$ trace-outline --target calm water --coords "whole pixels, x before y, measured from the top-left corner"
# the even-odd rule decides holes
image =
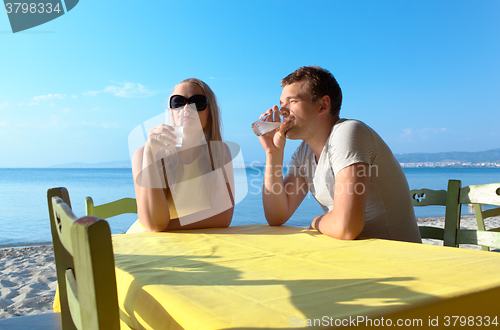
[[[54,187],[67,187],[75,214],[79,216],[84,215],[84,197],[91,196],[97,205],[125,197],[134,197],[133,181],[130,169],[0,169],[0,219],[2,226],[0,233],[0,245],[46,242],[51,241],[46,195],[47,189]],[[461,180],[464,185],[500,182],[500,169],[484,168],[461,168],[455,169],[445,168],[421,168],[417,169],[404,169],[411,189],[417,188],[446,189],[448,178]],[[261,190],[263,173],[261,168],[235,169],[235,180],[237,185],[236,198],[239,202],[236,206],[232,225],[266,224],[261,201]],[[295,226],[307,226],[315,215],[321,214],[322,210],[312,196],[308,195],[299,208],[287,224]],[[113,234],[123,232],[136,220],[136,215],[124,215],[109,220]],[[444,216],[443,207],[416,208],[416,217]]]

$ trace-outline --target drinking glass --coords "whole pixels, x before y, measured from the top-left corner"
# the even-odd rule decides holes
[[[266,121],[269,116],[273,115],[273,113],[271,113],[258,120],[253,123],[252,124],[252,129],[254,133],[258,136],[260,136],[279,128],[282,123],[283,122],[278,122]]]
[[[180,107],[182,108],[172,108],[168,109],[166,119],[166,124],[174,128],[174,131],[172,132],[176,137],[175,142],[176,140],[176,144],[175,147],[181,147],[182,145],[183,134],[184,128],[183,130],[184,118],[184,107]]]

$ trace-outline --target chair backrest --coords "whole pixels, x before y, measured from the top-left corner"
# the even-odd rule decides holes
[[[480,205],[483,204],[500,206],[500,183],[480,185],[473,185],[462,188],[460,180],[449,180],[447,191],[441,190],[431,190],[427,189],[411,190],[413,206],[441,205],[446,206],[444,229],[431,227],[419,226],[422,238],[432,238],[445,240],[443,245],[457,247],[461,244],[467,244],[480,245],[484,247],[500,248],[500,229],[496,229],[487,231],[483,226],[478,226],[478,230],[460,229],[461,211],[462,204],[473,204],[476,211],[476,216],[487,217],[500,215],[500,208],[482,211]]]
[[[64,330],[71,329],[85,330],[89,329],[110,330],[119,330],[120,326],[113,253],[110,228],[106,221],[92,216],[76,217],[71,210],[68,192],[65,188],[54,188],[48,190],[48,200],[57,275],[62,324]]]
[[[124,198],[114,201],[96,206],[95,206],[92,197],[85,197],[85,205],[86,215],[90,215],[98,217],[103,219],[107,219],[121,214],[132,213],[137,213],[137,206],[135,198]]]
[[[460,181],[454,180],[450,180],[448,188],[448,201],[445,228],[448,227],[446,231],[449,233],[448,242],[445,236],[445,245],[450,246],[458,246],[458,244],[473,244],[496,248],[500,248],[500,232],[494,231],[486,231],[484,227],[477,230],[472,230],[460,229],[460,217],[461,205],[466,204],[471,204],[478,205],[482,204],[500,206],[500,183],[496,183],[479,185],[472,185],[461,188]],[[491,216],[499,213],[497,209],[481,211],[483,215]]]
[[[431,206],[431,205],[446,206],[447,191],[443,190],[433,190],[423,188],[425,189],[414,189],[410,191],[413,205],[414,207]],[[435,227],[423,226],[419,226],[420,233],[422,238],[437,239],[444,240],[444,229]]]

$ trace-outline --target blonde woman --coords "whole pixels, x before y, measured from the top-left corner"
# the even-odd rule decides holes
[[[183,81],[175,87],[169,99],[169,115],[173,123],[182,109],[184,121],[183,126],[182,146],[178,147],[173,127],[166,124],[158,125],[150,131],[146,144],[135,152],[132,162],[132,168],[139,219],[131,227],[126,233],[152,231],[156,232],[180,229],[192,229],[216,227],[228,227],[232,219],[234,207],[234,179],[229,148],[222,141],[220,112],[215,95],[208,85],[199,79],[191,78]]]

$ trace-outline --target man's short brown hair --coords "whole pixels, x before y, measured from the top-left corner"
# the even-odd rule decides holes
[[[325,95],[329,95],[331,102],[330,114],[333,116],[338,118],[342,101],[342,94],[340,86],[332,74],[327,70],[317,66],[304,66],[290,74],[281,81],[281,88],[299,81],[306,80],[307,82],[307,89],[311,96],[311,102],[316,102]]]

